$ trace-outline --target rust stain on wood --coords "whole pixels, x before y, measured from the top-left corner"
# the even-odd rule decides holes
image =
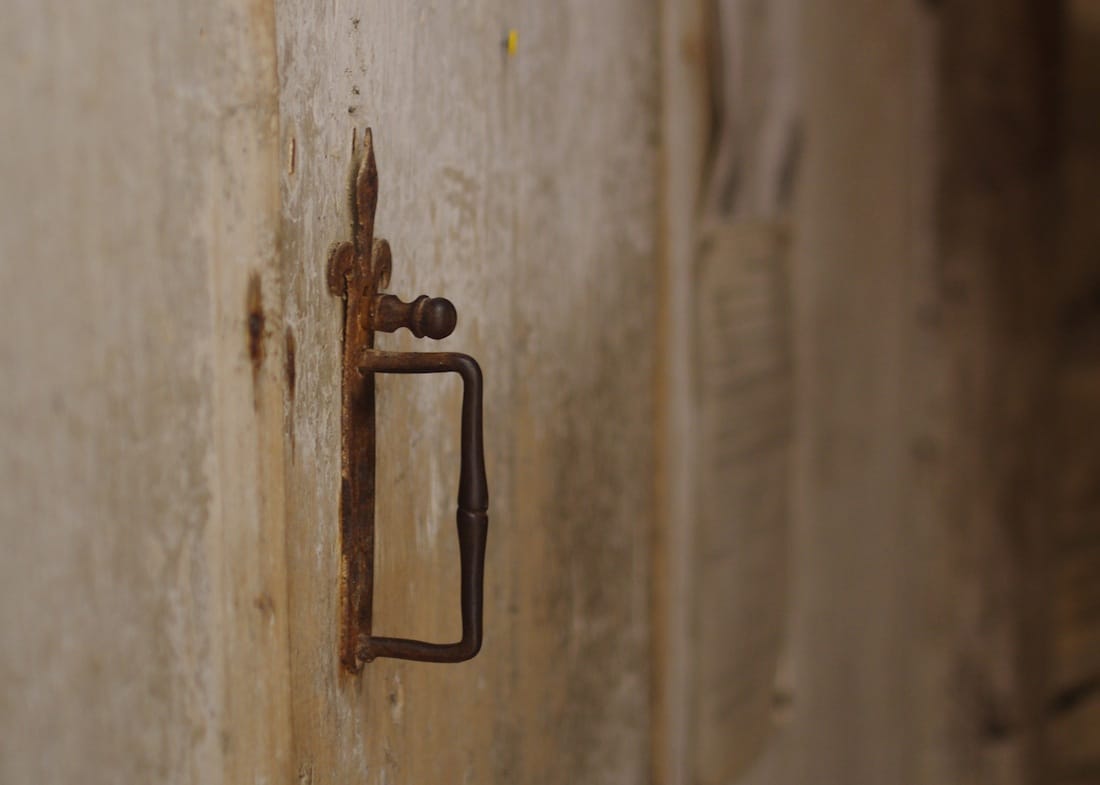
[[[248,344],[248,350],[253,372],[253,378],[255,382],[263,363],[265,350],[263,341],[266,318],[263,310],[261,281],[258,273],[253,272],[250,276],[248,284],[246,300],[246,321]]]
[[[291,404],[293,405],[296,389],[296,339],[290,326],[287,326],[285,332],[285,370],[288,394]]]
[[[296,366],[297,344],[295,336],[291,327],[287,325],[285,329],[284,368],[286,378],[288,410],[285,425],[292,461],[296,453],[296,432],[294,420],[294,414],[296,395],[297,371]]]
[[[275,612],[275,607],[273,598],[269,592],[265,591],[255,597],[253,603],[254,607],[265,617],[273,617]]]
[[[331,247],[327,273],[330,293],[343,299],[344,315],[342,394],[342,472],[339,514],[341,549],[340,580],[341,606],[341,660],[347,672],[358,673],[364,665],[358,649],[359,635],[370,633],[373,587],[370,572],[373,559],[374,474],[372,460],[375,441],[373,375],[362,375],[358,369],[358,352],[373,345],[373,332],[368,329],[369,315],[362,310],[372,302],[372,298],[358,296],[364,291],[378,289],[372,268],[374,214],[377,198],[377,174],[369,128],[358,146],[353,134],[353,166],[348,198],[352,219],[352,240]]]

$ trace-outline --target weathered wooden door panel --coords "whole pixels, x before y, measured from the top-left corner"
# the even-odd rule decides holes
[[[0,282],[3,301],[0,479],[4,533],[0,713],[0,782],[444,783],[641,782],[648,772],[649,591],[655,204],[655,13],[641,0],[435,4],[398,2],[232,4],[206,1],[155,5],[27,3],[6,11],[0,62],[12,77],[0,103],[4,131]],[[447,295],[459,307],[459,328],[441,347],[473,353],[483,364],[491,505],[485,647],[477,660],[454,666],[377,660],[359,677],[341,672],[338,657],[338,548],[340,302],[327,291],[324,266],[329,245],[347,236],[346,185],[353,133],[373,125],[381,177],[377,232],[394,245],[394,293]],[[442,640],[457,632],[457,562],[453,520],[458,461],[457,382],[428,377],[380,380],[375,630]],[[407,336],[382,336],[383,348],[425,349]],[[519,31],[519,50],[510,57],[501,42],[510,27]]]
[[[655,191],[653,19],[646,2],[570,3],[551,10],[539,3],[413,4],[395,1],[349,4],[319,13],[313,3],[281,2],[278,9],[282,145],[293,164],[283,171],[283,269],[288,334],[294,335],[296,390],[288,408],[288,482],[295,760],[306,782],[530,782],[643,782],[648,771],[648,541],[650,529],[652,341]],[[402,334],[377,336],[379,348],[423,351],[437,347],[473,353],[485,369],[485,424],[491,501],[485,613],[486,644],[475,661],[452,666],[377,660],[358,677],[341,672],[336,656],[337,634],[340,304],[326,292],[324,267],[329,244],[348,235],[347,185],[352,139],[371,125],[380,176],[375,231],[393,245],[392,293],[446,295],[460,315],[456,333],[439,344]],[[458,465],[458,383],[452,379],[379,378],[374,632],[436,640],[458,637],[457,548],[453,522]],[[509,28],[518,30],[520,45],[513,57],[501,45]]]
[[[282,373],[270,335],[278,321],[278,166],[274,31],[271,8],[204,1],[167,4],[34,2],[5,4],[0,55],[5,81],[0,106],[4,142],[0,156],[0,368],[0,526],[0,782],[12,783],[286,782],[290,738],[282,476]]]

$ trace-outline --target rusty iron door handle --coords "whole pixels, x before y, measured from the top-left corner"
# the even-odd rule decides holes
[[[482,374],[477,362],[469,355],[447,352],[386,352],[373,349],[375,331],[392,332],[404,327],[417,337],[444,338],[452,332],[458,319],[454,306],[446,299],[421,296],[406,304],[395,296],[378,292],[389,283],[392,260],[388,242],[373,237],[374,215],[378,192],[376,163],[369,128],[360,145],[356,145],[352,173],[353,239],[335,245],[330,252],[328,278],[330,291],[344,300],[342,396],[342,475],[340,505],[341,560],[341,662],[348,671],[358,673],[368,661],[381,657],[436,662],[460,662],[476,656],[482,644],[483,581],[488,518],[488,496],[482,432]],[[457,523],[461,568],[460,602],[463,637],[456,643],[442,644],[372,635],[375,475],[375,373],[419,374],[456,372],[463,382]]]
[[[436,662],[460,662],[474,657],[480,649],[482,640],[483,573],[488,520],[488,493],[484,459],[482,417],[482,377],[480,367],[471,356],[455,353],[405,353],[368,350],[362,353],[360,369],[363,373],[384,373],[416,374],[455,372],[463,379],[463,391],[461,421],[460,473],[456,519],[460,550],[461,580],[460,602],[462,627],[462,640],[451,644],[436,644],[400,638],[360,636],[359,655],[365,662],[380,656]]]

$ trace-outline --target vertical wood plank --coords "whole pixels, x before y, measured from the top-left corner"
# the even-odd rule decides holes
[[[649,773],[650,623],[650,547],[653,525],[655,322],[657,293],[655,254],[657,118],[656,4],[645,0],[616,0],[599,4],[578,0],[555,5],[526,0],[513,9],[532,46],[517,61],[514,103],[509,109],[518,188],[514,255],[517,277],[513,298],[514,450],[513,488],[517,534],[512,546],[517,565],[517,715],[529,718],[521,726],[523,758],[518,781],[628,783],[645,781]]]
[[[941,207],[938,226],[940,236],[939,299],[950,395],[946,498],[954,526],[955,593],[965,599],[950,612],[961,640],[952,677],[958,698],[956,720],[958,766],[983,782],[1041,782],[1041,730],[1047,627],[1044,608],[1048,512],[1042,509],[1043,485],[1038,446],[1047,427],[1040,415],[1051,369],[1055,292],[1053,191],[1055,167],[1057,5],[1027,0],[1006,3],[946,2],[940,12],[942,129],[939,169]]]
[[[796,465],[797,497],[794,690],[793,772],[777,781],[844,783],[951,781],[926,779],[919,766],[927,722],[936,723],[945,695],[929,708],[923,704],[924,647],[928,638],[921,588],[929,556],[924,540],[934,523],[912,510],[914,444],[924,423],[914,418],[928,384],[937,385],[937,376],[922,377],[915,362],[920,302],[932,257],[925,238],[933,228],[927,195],[933,186],[932,140],[925,122],[933,111],[924,10],[912,2],[804,4],[801,27],[804,46],[801,70],[805,100],[805,150],[795,210],[796,417],[799,430]]]
[[[290,577],[295,767],[303,782],[637,782],[648,767],[648,567],[652,457],[654,134],[652,41],[657,32],[646,2],[572,3],[550,10],[533,1],[421,6],[397,2],[357,2],[319,11],[314,3],[279,3],[282,145],[295,166],[284,168],[283,266],[288,334],[293,336],[295,391],[287,406]],[[483,365],[491,522],[487,562],[485,647],[475,661],[449,666],[378,659],[356,679],[340,672],[336,654],[340,307],[324,286],[327,246],[347,235],[346,184],[352,129],[372,126],[381,181],[375,234],[390,240],[394,255],[393,293],[445,295],[459,308],[458,329],[437,347],[471,352]],[[452,379],[379,379],[375,603],[375,633],[442,639],[457,635],[457,548],[452,527],[458,464],[457,385]],[[378,336],[382,349],[425,350],[433,345],[404,334]],[[502,45],[508,28],[519,31],[519,50],[510,58]]]
[[[708,4],[699,0],[664,0],[660,5],[661,144],[659,177],[660,197],[660,255],[657,387],[656,529],[653,540],[654,600],[654,670],[653,773],[655,782],[672,785],[688,782],[691,775],[691,727],[693,666],[692,627],[695,610],[692,582],[696,515],[697,425],[694,403],[693,318],[695,311],[693,272],[697,243],[697,224],[700,196],[704,190],[706,155],[711,116],[706,48]]]
[[[794,320],[790,304],[791,230],[790,203],[797,180],[802,143],[798,104],[800,51],[797,3],[727,0],[713,3],[715,20],[709,27],[714,107],[718,118],[710,139],[705,201],[700,205],[694,268],[694,402],[698,418],[699,468],[694,475],[699,512],[695,536],[694,589],[693,776],[698,783],[726,783],[767,767],[779,753],[778,737],[790,717],[789,646],[792,569],[792,447],[794,436],[792,337]]]
[[[0,515],[5,531],[0,609],[0,780],[7,782],[284,782],[289,740],[283,541],[280,382],[272,372],[280,307],[276,263],[278,182],[274,179],[276,117],[273,18],[268,4],[173,3],[144,6],[46,2],[7,7],[0,55],[10,79],[0,102],[3,129],[0,247],[0,357],[7,376],[0,394]]]
[[[1100,11],[1094,3],[1076,0],[1065,4],[1063,53],[1060,59],[1058,273],[1054,281],[1056,304],[1055,356],[1045,404],[1050,415],[1040,446],[1045,511],[1049,525],[1049,605],[1047,612],[1049,639],[1045,703],[1048,783],[1080,785],[1100,778],[1100,585],[1095,578],[1100,562],[1100,499],[1094,489],[1100,460],[1100,442],[1094,437],[1100,424],[1100,351],[1100,228],[1094,218],[1100,170],[1100,135],[1097,131],[1095,106],[1100,98]]]

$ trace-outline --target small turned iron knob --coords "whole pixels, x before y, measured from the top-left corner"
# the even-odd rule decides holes
[[[388,294],[377,296],[374,329],[384,332],[393,332],[404,326],[418,338],[427,337],[438,340],[449,336],[455,328],[457,321],[457,312],[454,305],[446,298],[431,298],[425,295],[420,296],[410,303],[405,303],[395,296]]]

